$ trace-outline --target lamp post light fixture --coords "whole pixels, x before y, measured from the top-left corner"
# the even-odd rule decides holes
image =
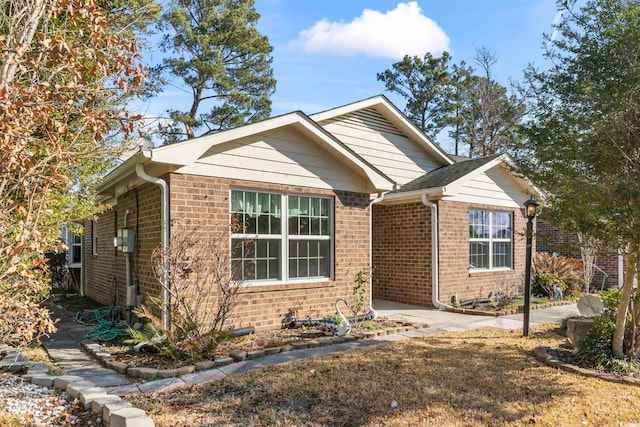
[[[539,203],[535,199],[531,198],[524,202],[525,212],[527,218],[526,237],[526,254],[524,302],[523,336],[529,337],[530,312],[531,280],[532,248],[533,226],[533,221],[538,212]]]

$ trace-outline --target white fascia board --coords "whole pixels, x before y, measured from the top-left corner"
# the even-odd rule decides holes
[[[152,153],[151,158],[154,162],[181,165],[190,165],[203,155],[207,150],[216,145],[271,130],[290,125],[299,121],[302,113],[298,112],[294,112],[264,120],[213,133],[173,144],[167,145],[152,149]]]
[[[383,95],[379,95],[367,99],[308,116],[315,122],[319,122],[353,112],[371,107],[375,107],[378,111],[400,129],[407,134],[410,139],[416,141],[425,149],[436,156],[442,163],[442,165],[450,165],[455,163],[437,144],[428,137],[414,124],[392,103]]]
[[[125,161],[112,170],[104,177],[96,188],[97,193],[100,193],[131,173],[131,171],[135,171],[135,164],[145,161],[146,155],[142,152],[138,152],[130,157]]]
[[[544,202],[546,198],[545,193],[532,182],[528,177],[524,175],[519,172],[520,169],[511,156],[507,154],[503,154],[498,157],[504,161],[504,162],[510,169],[511,174],[513,175],[513,171],[516,171],[519,175],[514,178],[518,178],[526,184],[521,186],[527,189],[531,197],[537,197],[540,201]]]
[[[447,195],[447,187],[435,187],[433,188],[423,189],[404,192],[392,193],[384,193],[381,203],[384,204],[391,204],[409,202],[421,199],[424,194],[430,197],[434,196],[439,198],[443,197]]]

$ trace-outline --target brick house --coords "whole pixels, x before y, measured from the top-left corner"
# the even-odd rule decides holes
[[[555,225],[551,221],[546,220],[544,214],[536,218],[537,235],[536,235],[538,251],[550,253],[555,253],[559,255],[576,259],[582,261],[578,236],[576,233],[566,231]],[[623,257],[614,250],[601,249],[596,255],[594,260],[593,277],[590,285],[592,289],[598,290],[603,288],[622,287],[624,270]]]
[[[461,299],[472,298],[518,279],[524,270],[524,255],[522,202],[538,192],[526,179],[514,173],[508,157],[502,156],[456,162],[412,124],[385,96],[378,96],[309,116],[298,111],[163,147],[140,149],[106,176],[98,188],[99,198],[111,208],[85,228],[82,268],[83,294],[102,303],[132,307],[150,295],[163,295],[159,280],[152,272],[151,252],[171,239],[170,219],[183,218],[199,221],[211,236],[227,228],[233,215],[249,225],[247,229],[230,236],[229,248],[242,239],[250,239],[255,250],[231,254],[232,262],[248,266],[241,303],[236,312],[234,326],[277,327],[289,309],[297,310],[300,316],[321,317],[332,313],[336,297],[351,297],[355,273],[373,266],[372,297],[436,307],[456,295]]]

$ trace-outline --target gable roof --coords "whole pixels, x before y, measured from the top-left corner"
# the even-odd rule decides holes
[[[439,163],[443,165],[450,165],[456,163],[444,150],[412,122],[387,98],[383,95],[378,95],[366,99],[310,115],[310,119],[322,125],[323,122],[361,110],[369,108],[373,108],[388,120],[401,131],[408,136],[426,151],[436,158]]]
[[[542,192],[526,177],[518,173],[518,167],[508,154],[497,154],[489,156],[461,161],[452,165],[444,166],[428,173],[406,184],[400,188],[385,194],[384,201],[397,202],[418,197],[424,195],[428,195],[436,197],[446,197],[456,195],[460,188],[477,176],[499,165],[509,170],[512,179],[517,181],[520,187],[525,188],[533,196],[542,197]]]
[[[462,161],[448,166],[444,166],[420,177],[402,186],[400,189],[393,191],[395,193],[399,193],[441,187],[445,187],[464,177],[479,168],[499,157],[501,155],[497,154],[496,155]]]
[[[140,151],[114,169],[106,176],[98,187],[98,193],[107,192],[113,195],[117,192],[116,188],[130,185],[137,180],[135,173],[135,163],[142,163],[153,166],[150,170],[152,175],[159,176],[163,174],[194,163],[213,146],[246,137],[264,133],[285,127],[293,127],[357,171],[369,181],[371,188],[377,192],[387,191],[393,189],[393,181],[324,129],[302,112],[296,111],[286,114],[244,125],[231,129],[217,132],[173,144]],[[124,184],[126,180],[129,184]]]

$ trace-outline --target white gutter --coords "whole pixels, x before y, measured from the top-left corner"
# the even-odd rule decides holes
[[[378,203],[382,201],[384,197],[380,196],[370,202],[369,207],[369,268],[372,269],[373,267],[373,226],[372,222],[373,216],[373,205]],[[377,313],[373,307],[373,270],[370,270],[369,281],[370,291],[369,306],[369,310],[372,315],[373,320],[378,317]]]
[[[419,190],[407,191],[396,193],[387,193],[383,196],[385,201],[390,202],[402,203],[410,199],[414,199],[418,197],[422,197],[431,195],[434,196],[444,196],[447,191],[447,187],[437,187],[425,191],[424,189]]]
[[[450,306],[439,301],[439,280],[438,257],[439,240],[438,231],[438,214],[437,205],[428,200],[428,196],[425,192],[421,198],[422,203],[431,209],[431,223],[432,257],[432,303],[436,308],[441,309],[450,308]]]
[[[162,276],[161,280],[163,288],[163,305],[162,316],[163,326],[168,330],[170,326],[169,318],[167,309],[169,304],[169,292],[168,273],[169,267],[167,255],[169,236],[169,196],[168,185],[163,179],[151,176],[146,173],[142,163],[136,163],[136,175],[145,181],[155,184],[161,187],[161,215],[162,237],[162,245],[163,261]],[[144,156],[150,158],[152,151],[143,151]]]

